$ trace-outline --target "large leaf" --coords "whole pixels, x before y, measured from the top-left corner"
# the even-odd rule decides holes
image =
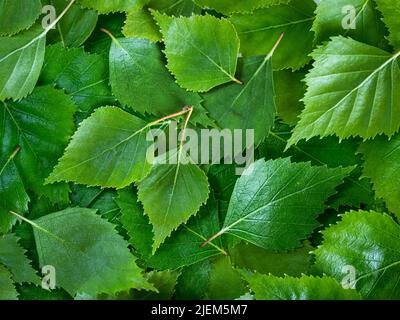
[[[268,55],[264,57],[258,57],[241,60],[239,66],[240,78],[244,81],[244,85],[232,83],[215,89],[204,95],[204,105],[212,118],[216,120],[217,124],[223,129],[227,128],[232,130],[237,129],[254,129],[255,144],[258,145],[265,137],[274,123],[275,111],[273,80],[271,61],[272,55]]]
[[[110,78],[113,94],[124,104],[139,112],[153,114],[157,116],[163,116],[168,115],[185,106],[194,106],[193,122],[200,122],[204,125],[208,125],[211,121],[206,117],[204,109],[200,105],[201,99],[198,94],[187,91],[179,87],[170,74],[165,66],[161,51],[157,45],[145,39],[129,38],[121,38],[113,42],[110,51]]]
[[[73,296],[78,292],[93,295],[100,293],[114,293],[132,288],[143,289],[152,289],[151,285],[147,282],[141,273],[141,269],[135,264],[135,259],[130,253],[124,240],[115,230],[113,225],[102,219],[92,209],[72,208],[45,216],[33,222],[41,228],[34,227],[35,240],[38,252],[40,265],[51,265],[55,267],[57,278],[57,286],[64,288]]]
[[[400,52],[394,55],[377,48],[343,37],[334,37],[328,44],[315,50],[312,55],[316,59],[314,67],[306,77],[306,81],[308,88],[304,99],[305,108],[289,142],[289,146],[303,139],[308,139],[315,136],[325,137],[334,134],[342,139],[354,136],[360,136],[365,139],[371,138],[383,133],[389,136],[393,135],[400,128],[400,72],[398,59]]]
[[[0,0],[0,35],[11,34],[16,33],[33,25],[34,21],[39,17],[41,10],[41,0]]]
[[[376,4],[371,0],[323,0],[317,7],[316,14],[316,18],[313,25],[313,31],[315,32],[316,42],[321,43],[328,40],[331,36],[338,35],[348,36],[355,40],[385,49],[387,46],[387,42],[385,39],[386,29],[381,20],[381,15],[376,9]],[[350,15],[343,10],[351,7],[355,9],[355,17]]]
[[[398,280],[400,269],[399,239],[400,227],[389,215],[372,212],[361,211],[357,212],[352,211],[343,215],[341,222],[323,231],[324,240],[322,245],[315,251],[316,259],[316,264],[318,269],[340,281],[347,275],[346,271],[348,266],[354,267],[355,273],[356,288],[362,294],[364,298],[373,299],[400,299],[400,289],[398,285]]]
[[[400,134],[396,134],[392,139],[388,141],[387,138],[381,136],[371,141],[366,142],[360,146],[359,150],[363,155],[364,160],[363,169],[363,175],[371,179],[376,196],[384,199],[390,211],[400,217],[400,191],[399,187],[400,175],[399,161],[400,157]]]
[[[115,12],[121,12],[138,9],[142,8],[149,0],[79,0],[79,4],[86,8],[91,8],[96,9],[99,13],[104,14]]]
[[[388,28],[390,33],[388,39],[391,44],[396,50],[400,50],[400,37],[399,33],[400,27],[400,22],[398,18],[400,14],[400,7],[398,1],[388,0],[375,0],[379,10],[383,13],[383,20]]]
[[[96,54],[86,54],[82,48],[65,49],[59,44],[46,47],[45,63],[40,78],[41,82],[47,84],[54,84],[63,89],[69,94],[78,106],[78,113],[79,120],[84,119],[90,115],[94,109],[101,106],[114,104],[115,99],[111,94],[111,90],[108,84],[109,79],[108,64],[107,60],[101,56]]]
[[[18,238],[13,234],[8,234],[0,238],[0,263],[7,267],[11,272],[13,276],[12,277],[14,281],[20,283],[25,282],[29,282],[37,284],[39,283],[39,278],[36,274],[29,261],[25,255],[25,251],[18,242]]]
[[[18,298],[18,294],[11,278],[11,274],[4,266],[0,264],[0,300],[17,300]]]
[[[138,198],[142,202],[145,212],[148,216],[153,228],[154,236],[153,253],[167,237],[183,223],[187,222],[190,217],[195,214],[208,198],[209,190],[208,180],[204,172],[197,165],[190,163],[184,164],[179,161],[178,164],[166,164],[160,163],[154,165],[149,175],[138,183]]]
[[[23,179],[26,188],[31,188],[37,195],[45,195],[54,202],[67,198],[69,190],[68,186],[63,184],[55,186],[44,186],[44,180],[51,171],[66,146],[74,128],[73,117],[76,108],[70,98],[61,91],[50,87],[37,87],[31,95],[21,101],[15,102],[8,101],[0,104],[0,121],[3,129],[0,138],[0,147],[4,154],[10,154],[18,145],[22,149],[15,158],[15,162]]]
[[[124,227],[128,232],[130,242],[146,262],[147,265],[160,270],[173,269],[194,264],[215,255],[221,254],[224,251],[220,248],[221,244],[219,241],[216,245],[208,246],[199,250],[199,245],[206,239],[213,234],[218,231],[219,225],[218,213],[215,200],[211,197],[206,205],[201,207],[199,213],[190,219],[187,224],[182,226],[176,231],[161,245],[154,255],[152,255],[153,232],[147,216],[145,216],[143,210],[137,200],[137,196],[129,189],[119,191],[119,196],[116,200],[122,212],[121,221]]]
[[[281,278],[270,275],[266,275],[255,273],[254,274],[244,273],[245,277],[249,284],[250,289],[254,292],[256,300],[357,300],[361,298],[355,290],[342,288],[340,284],[335,279],[324,276],[320,278],[311,276],[303,276],[299,278],[295,278],[287,276]]]
[[[46,181],[50,183],[61,181],[72,181],[79,184],[94,186],[121,188],[125,187],[136,181],[145,177],[151,168],[151,164],[146,159],[146,155],[149,144],[146,140],[146,122],[116,107],[104,107],[98,109],[87,119],[83,121],[72,139],[63,156]]]
[[[311,0],[298,1],[294,0],[288,4],[283,4],[262,9],[257,10],[250,14],[235,14],[229,18],[237,30],[241,43],[241,52],[246,56],[262,55],[268,53],[281,33],[285,35],[273,58],[274,68],[277,69],[289,68],[298,69],[305,65],[310,59],[308,55],[312,50],[313,46],[314,35],[310,31],[314,17],[315,3]],[[301,41],[297,40],[301,37]]]
[[[63,18],[57,25],[56,30],[49,32],[48,37],[50,41],[62,41],[63,46],[72,47],[77,47],[83,44],[93,31],[96,25],[98,17],[96,12],[93,10],[83,9],[74,3]],[[57,15],[67,6],[69,0],[50,0],[50,4],[55,7]]]
[[[266,249],[277,250],[293,249],[301,245],[300,241],[312,232],[319,224],[316,220],[317,216],[325,210],[324,201],[335,192],[335,188],[351,170],[351,168],[343,168],[329,169],[325,167],[314,167],[307,163],[291,163],[287,157],[286,159],[271,160],[267,162],[259,160],[251,165],[243,174],[237,182],[230,201],[228,211],[221,231],[216,236],[226,233],[231,234]]]
[[[0,102],[10,98],[17,100],[27,96],[34,88],[38,79],[43,64],[45,52],[45,35],[40,25],[13,37],[0,37]]]
[[[225,19],[219,19],[210,15],[173,18],[154,12],[152,13],[160,26],[166,48],[165,53],[168,60],[168,67],[171,72],[176,78],[179,85],[192,91],[205,92],[219,85],[232,81],[239,82],[235,78],[239,48],[239,39],[235,30],[231,23]]]

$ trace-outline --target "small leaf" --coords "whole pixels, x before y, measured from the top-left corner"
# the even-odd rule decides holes
[[[138,198],[143,203],[144,211],[148,216],[153,228],[154,236],[153,253],[167,237],[183,223],[184,223],[193,215],[197,213],[202,204],[204,204],[208,198],[209,192],[209,186],[207,178],[203,171],[193,163],[184,164],[178,162],[178,164],[156,164],[152,169],[148,176],[138,183]]]
[[[67,290],[74,297],[78,292],[93,295],[100,293],[114,293],[132,288],[152,290],[152,286],[144,278],[139,267],[135,263],[135,258],[131,255],[123,238],[114,230],[114,226],[96,215],[95,210],[80,208],[71,208],[47,215],[33,222],[42,229],[34,228],[34,234],[41,266],[48,265],[54,266],[57,273],[57,285]]]
[[[239,82],[234,76],[236,71],[239,48],[239,39],[235,30],[231,23],[225,19],[219,19],[210,15],[174,18],[152,11],[155,18],[161,29],[166,48],[165,53],[168,60],[168,67],[172,74],[176,77],[178,84],[187,89],[192,91],[205,92],[219,85],[232,81]]]
[[[344,289],[332,278],[324,276],[320,278],[316,277],[303,275],[302,277],[297,278],[286,276],[282,278],[269,275],[243,273],[245,278],[249,282],[249,286],[254,293],[256,300],[359,300],[360,298],[359,294],[354,290],[350,289]]]
[[[142,10],[137,10],[128,13],[122,32],[127,37],[134,37],[148,39],[153,42],[157,42],[161,40],[161,35],[155,22],[152,16],[148,11]]]
[[[69,181],[90,186],[94,186],[118,188],[124,188],[132,183],[145,177],[151,168],[151,164],[146,160],[146,155],[149,144],[146,140],[146,122],[116,107],[109,106],[97,109],[89,118],[83,121],[72,139],[63,156],[46,181],[48,183],[63,181]]]
[[[383,21],[388,28],[390,33],[388,39],[390,43],[396,50],[400,50],[400,37],[399,32],[400,26],[400,22],[398,18],[400,14],[400,7],[397,1],[389,0],[375,0],[379,10],[383,13]]]

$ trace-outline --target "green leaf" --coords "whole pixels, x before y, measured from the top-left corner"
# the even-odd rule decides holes
[[[17,33],[32,26],[35,21],[40,15],[42,6],[40,0],[0,0],[0,35],[13,34]]]
[[[355,270],[356,289],[367,299],[400,299],[400,289],[398,286],[398,280],[400,260],[400,256],[398,251],[399,243],[398,235],[400,231],[400,227],[389,215],[372,212],[360,211],[358,212],[352,211],[342,216],[342,221],[335,225],[323,231],[324,240],[321,246],[314,252],[316,257],[316,265],[318,269],[340,281],[347,275],[346,266],[352,266]]]
[[[256,9],[276,4],[282,3],[289,2],[289,0],[243,0],[239,1],[223,0],[195,0],[196,3],[204,8],[212,8],[222,13],[227,14],[242,12],[250,12]]]
[[[193,0],[150,0],[148,6],[153,9],[166,14],[170,16],[172,15],[177,17],[182,16],[190,16],[193,14],[200,14],[201,10],[194,2]]]
[[[271,61],[271,54],[264,57],[258,57],[241,60],[239,64],[240,78],[244,81],[244,85],[232,83],[219,88],[214,89],[208,93],[203,95],[204,101],[204,106],[211,116],[222,129],[240,129],[244,130],[249,129],[254,129],[254,142],[256,146],[265,138],[274,122],[275,112],[274,94],[273,79]]]
[[[0,159],[0,233],[6,233],[12,226],[16,220],[14,216],[9,213],[10,211],[14,211],[22,213],[26,213],[28,210],[29,197],[25,190],[22,180],[14,161],[10,157],[3,160],[3,156]],[[0,128],[5,128],[4,117],[0,117]],[[6,155],[6,149],[5,151],[3,142],[0,146],[1,153]],[[0,136],[3,140],[5,137],[5,133],[0,131]]]
[[[7,101],[0,104],[0,121],[3,129],[0,137],[3,142],[1,148],[5,154],[10,154],[18,145],[22,150],[15,156],[15,162],[23,180],[25,187],[30,189],[40,196],[44,195],[55,203],[68,197],[69,189],[67,185],[61,184],[54,186],[43,186],[45,177],[49,174],[66,146],[74,128],[73,117],[75,106],[69,97],[59,90],[49,87],[37,87],[31,95],[21,101],[15,102]]]
[[[93,295],[99,293],[114,293],[132,288],[151,290],[152,286],[144,278],[139,267],[135,263],[135,258],[131,255],[123,238],[117,234],[113,225],[102,219],[92,209],[76,208],[71,208],[47,215],[33,222],[40,227],[33,228],[41,266],[50,265],[55,267],[57,278],[57,285],[63,288],[74,297],[78,292]]]
[[[0,300],[18,300],[18,294],[11,278],[11,274],[4,266],[0,264]]]
[[[98,19],[97,13],[93,10],[82,9],[77,5],[73,4],[60,22],[56,25],[56,30],[49,32],[48,38],[52,41],[61,41],[63,46],[72,47],[78,47],[84,43],[94,30]],[[55,7],[57,14],[61,13],[70,1],[64,0],[51,0],[50,4]]]
[[[61,289],[56,289],[49,291],[42,288],[38,286],[24,284],[18,287],[19,297],[18,295],[19,300],[72,300],[72,297],[63,290]]]
[[[304,99],[305,108],[300,117],[300,121],[295,128],[287,146],[295,144],[302,139],[309,139],[315,136],[325,137],[334,134],[342,139],[357,136],[368,139],[382,133],[391,136],[400,128],[400,74],[398,58],[400,53],[393,55],[380,49],[343,37],[334,37],[328,44],[315,50],[312,55],[315,60],[314,67],[306,77],[306,81],[308,88]]]
[[[193,163],[184,164],[178,161],[178,164],[155,164],[148,176],[138,183],[138,198],[143,203],[144,211],[152,224],[154,234],[153,253],[167,237],[183,223],[184,223],[193,215],[197,213],[201,206],[208,199],[209,191],[209,186],[207,178],[203,171]]]
[[[381,136],[371,141],[365,142],[360,146],[359,150],[363,155],[364,162],[363,167],[363,175],[371,179],[376,196],[384,199],[390,211],[400,217],[400,191],[399,187],[400,175],[399,167],[400,147],[400,134],[396,134],[393,138],[388,141],[386,137]]]
[[[304,106],[303,102],[301,101],[306,91],[304,83],[302,81],[305,75],[303,71],[292,72],[291,70],[281,70],[273,73],[274,80],[275,92],[276,93],[275,100],[277,111],[277,116],[285,123],[291,125],[295,125]]]
[[[176,286],[176,299],[181,300],[198,300],[203,299],[206,292],[208,288],[209,282],[209,278],[211,270],[211,266],[210,260],[204,260],[195,264],[189,266],[182,269],[181,273],[178,279],[178,282]]]
[[[211,245],[201,249],[199,247],[202,242],[214,233],[218,231],[219,225],[218,214],[215,200],[211,197],[208,201],[207,205],[201,207],[199,213],[190,219],[187,224],[182,226],[169,237],[159,248],[154,255],[152,255],[153,233],[148,216],[144,215],[143,209],[137,201],[137,196],[132,190],[127,189],[119,191],[119,196],[116,201],[122,212],[121,221],[124,227],[128,232],[130,242],[146,262],[147,265],[160,270],[173,269],[194,264],[215,255],[221,254],[223,252],[220,247]],[[221,246],[220,242],[216,244]]]
[[[386,29],[381,20],[381,15],[376,9],[376,1],[366,0],[324,0],[317,6],[316,15],[312,30],[315,32],[316,42],[321,43],[328,40],[331,36],[340,35],[351,37],[353,39],[370,45],[379,47],[383,49],[388,49],[387,41],[385,39]],[[355,20],[350,11],[344,9],[349,8],[355,9]]]
[[[27,282],[37,284],[39,283],[39,278],[36,274],[35,270],[31,266],[30,262],[25,255],[25,251],[18,242],[19,239],[13,234],[8,234],[0,238],[0,264],[2,264],[8,268],[11,271],[13,280],[18,283]]]
[[[86,8],[91,8],[96,10],[102,14],[107,14],[113,12],[121,12],[138,9],[142,8],[149,0],[79,0],[79,4]]]
[[[355,290],[349,289],[344,289],[332,278],[324,276],[320,278],[316,277],[303,275],[302,277],[297,278],[286,276],[282,278],[269,275],[244,273],[244,276],[255,296],[256,300],[357,300],[361,298]]]
[[[134,37],[148,39],[153,42],[157,42],[161,40],[161,35],[155,22],[151,14],[146,10],[140,10],[136,11],[128,12],[125,24],[122,31],[125,37]]]
[[[201,105],[201,99],[199,95],[192,92],[188,92],[177,85],[165,66],[161,51],[157,45],[145,39],[125,38],[114,40],[110,50],[110,80],[113,93],[121,103],[128,106],[134,110],[141,113],[148,113],[159,117],[168,115],[185,106],[194,106],[194,111],[192,122],[200,122],[206,126],[211,123]]]
[[[45,63],[40,77],[40,81],[45,84],[54,84],[58,87],[64,89],[66,93],[72,97],[78,107],[78,116],[79,120],[84,119],[90,115],[95,108],[106,105],[111,105],[115,103],[115,99],[111,94],[111,90],[108,84],[109,78],[108,63],[106,59],[99,55],[95,54],[86,54],[82,48],[65,49],[59,44],[46,47],[46,52]]]
[[[115,188],[124,188],[132,183],[145,177],[151,168],[151,164],[145,159],[149,143],[146,140],[146,122],[116,107],[107,106],[97,109],[89,118],[83,121],[72,139],[63,156],[46,181],[48,183],[63,181],[69,181],[90,186],[95,186]]]
[[[229,300],[236,299],[246,293],[245,284],[239,272],[233,268],[228,257],[219,257],[213,262],[211,271],[210,272],[209,286],[208,287],[205,298],[207,300]]]
[[[147,292],[139,291],[135,292],[132,297],[135,300],[171,300],[174,294],[175,288],[180,272],[168,270],[162,271],[152,271],[147,274],[147,278],[148,282],[152,284],[156,288],[158,292],[153,292],[145,291]]]
[[[238,237],[268,250],[282,250],[293,249],[301,245],[300,241],[312,232],[319,224],[316,220],[317,216],[326,209],[324,203],[328,197],[335,193],[334,188],[341,183],[344,178],[353,168],[343,168],[329,169],[325,167],[314,167],[307,163],[292,163],[286,158],[266,162],[262,159],[252,164],[243,174],[237,182],[230,201],[228,211],[221,231],[216,236],[226,233]]]
[[[272,274],[278,276],[290,275],[291,276],[299,276],[305,273],[309,273],[311,270],[311,257],[310,253],[313,248],[311,246],[307,241],[303,247],[290,251],[282,253],[278,253],[266,250],[248,243],[243,242],[233,248],[230,252],[232,263],[236,268],[249,270],[265,274]]]
[[[379,10],[383,13],[383,21],[388,28],[390,33],[388,37],[387,37],[390,43],[396,50],[400,50],[400,34],[399,36],[400,23],[398,18],[400,14],[400,7],[397,1],[389,0],[375,0]]]
[[[239,39],[233,26],[227,19],[219,19],[210,15],[173,18],[152,11],[155,18],[161,29],[165,46],[165,53],[168,60],[168,67],[171,72],[176,78],[179,85],[191,91],[205,92],[219,85],[232,81],[239,82],[234,76],[236,71],[239,48]]]
[[[45,44],[46,40],[45,35],[40,25],[36,27],[12,37],[0,37],[0,102],[10,98],[17,100],[26,97],[34,88],[38,79],[43,64],[45,52]]]
[[[244,56],[253,56],[266,54],[274,44],[279,35],[283,33],[285,34],[273,58],[273,65],[275,69],[280,69],[291,68],[297,70],[307,64],[310,59],[309,54],[312,50],[313,46],[314,36],[310,31],[314,17],[315,4],[313,0],[298,1],[294,0],[288,4],[282,4],[263,9],[257,10],[250,14],[235,14],[229,18],[237,30],[241,44],[241,51]],[[297,40],[301,37],[301,41]]]

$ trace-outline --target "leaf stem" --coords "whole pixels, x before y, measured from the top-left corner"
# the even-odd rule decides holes
[[[268,54],[266,60],[267,58],[267,60],[271,58],[275,52],[282,40],[285,34],[286,33],[282,32],[276,42],[271,50]]]
[[[0,177],[3,174],[4,170],[7,166],[15,157],[21,149],[21,147],[19,146],[17,146],[10,156],[8,158],[6,162],[2,168],[1,167],[0,173]]]
[[[212,241],[220,236],[224,233],[225,233],[226,229],[223,229],[221,230],[217,233],[202,243],[199,247],[201,248],[208,244]]]
[[[9,211],[9,213],[26,222],[32,226],[33,227],[54,238],[62,243],[65,243],[65,240],[62,239],[36,223],[15,212],[13,211]]]

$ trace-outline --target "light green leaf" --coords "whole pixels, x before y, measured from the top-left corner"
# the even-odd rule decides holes
[[[34,88],[38,79],[43,64],[45,52],[45,34],[40,25],[36,27],[12,37],[0,37],[0,102],[10,98],[17,100],[26,97]]]
[[[316,13],[316,17],[312,28],[315,34],[317,44],[329,40],[330,36],[341,35],[351,37],[352,39],[384,49],[388,49],[387,41],[385,39],[386,29],[381,20],[381,15],[376,9],[376,1],[368,0],[324,0],[317,6]],[[355,9],[355,20],[350,9]]]
[[[161,35],[155,22],[151,14],[146,10],[139,10],[133,11],[128,13],[126,19],[125,24],[122,31],[125,37],[134,37],[148,39],[153,42],[157,42],[161,40]]]
[[[75,111],[75,106],[69,97],[59,90],[49,87],[37,87],[29,97],[17,102],[6,101],[0,104],[0,121],[3,125],[1,134],[2,148],[6,154],[10,154],[18,145],[22,150],[15,156],[15,162],[26,187],[32,190],[39,196],[44,195],[54,202],[68,198],[69,188],[65,183],[54,186],[44,186],[44,180],[51,171],[66,146],[74,128],[73,115]]]
[[[287,4],[283,4],[263,9],[257,10],[250,14],[235,14],[229,18],[237,30],[241,44],[241,52],[246,56],[265,55],[275,43],[280,34],[284,33],[284,37],[276,51],[273,58],[273,63],[274,69],[280,69],[291,68],[297,70],[307,64],[310,59],[309,54],[313,49],[314,34],[310,31],[314,17],[315,3],[311,0],[307,0],[299,1],[295,0]],[[297,40],[301,38],[301,42]]]
[[[90,186],[94,186],[118,188],[124,188],[132,183],[145,177],[151,168],[151,164],[146,160],[146,155],[149,144],[146,140],[146,122],[116,107],[109,107],[98,108],[89,118],[83,121],[72,139],[63,156],[46,181],[48,183],[63,181],[69,181]]]
[[[252,164],[243,174],[237,182],[230,201],[228,210],[222,230],[216,236],[226,233],[240,238],[266,249],[273,250],[285,250],[297,248],[301,245],[301,241],[315,229],[319,224],[316,220],[317,216],[325,210],[324,202],[335,192],[335,187],[342,183],[343,179],[353,168],[341,168],[329,169],[325,167],[314,167],[307,163],[292,163],[286,158],[266,162],[262,159]]]
[[[398,18],[400,14],[400,7],[398,1],[388,0],[375,0],[379,10],[383,13],[383,21],[388,28],[390,33],[388,39],[390,43],[396,50],[400,50],[400,37],[399,33],[400,27],[400,22]]]
[[[79,0],[79,4],[86,8],[91,8],[96,10],[102,14],[107,14],[113,12],[122,12],[132,10],[141,9],[149,0]]]
[[[11,278],[12,276],[10,272],[2,265],[0,263],[0,300],[18,300],[18,294]]]
[[[134,110],[141,113],[148,113],[159,117],[169,115],[186,106],[193,106],[194,110],[192,122],[199,122],[206,126],[212,124],[201,105],[201,99],[199,95],[195,93],[186,91],[178,86],[166,68],[165,64],[161,51],[157,45],[145,39],[125,38],[114,40],[110,50],[110,80],[113,93],[121,103],[130,107]]]
[[[63,18],[57,25],[55,30],[49,32],[48,37],[50,41],[61,41],[63,46],[72,47],[78,47],[83,44],[95,29],[98,18],[97,13],[93,10],[82,9],[77,5],[73,4]],[[62,12],[69,2],[68,0],[50,0],[50,4],[55,7],[57,15]]]
[[[257,57],[241,60],[239,64],[239,74],[244,83],[243,85],[232,83],[219,88],[214,89],[208,93],[203,95],[204,101],[204,105],[210,115],[222,129],[241,129],[243,130],[250,129],[254,130],[254,142],[256,146],[265,138],[274,122],[275,114],[274,92],[271,59],[271,55],[263,57]]]
[[[54,266],[57,273],[57,285],[65,289],[70,295],[75,296],[78,292],[93,295],[100,293],[114,293],[132,288],[151,290],[152,286],[144,278],[139,267],[135,263],[135,259],[130,253],[124,240],[115,230],[113,225],[102,219],[96,214],[95,210],[80,208],[72,208],[47,215],[33,222],[41,228],[34,227],[35,239],[41,266],[48,265]]]
[[[400,227],[389,215],[372,212],[361,211],[357,212],[352,211],[342,216],[342,220],[336,225],[330,227],[323,232],[324,240],[321,246],[314,252],[316,257],[316,265],[318,269],[340,281],[348,274],[348,266],[354,267],[355,273],[356,289],[367,299],[400,299],[400,290],[398,283],[400,268],[399,239]]]
[[[186,222],[191,216],[197,213],[201,206],[208,199],[209,191],[209,186],[207,178],[204,172],[197,166],[191,163],[185,164],[178,162],[178,164],[155,164],[148,176],[138,183],[138,198],[142,202],[145,214],[148,216],[153,228],[154,235],[153,254],[157,249],[173,231],[177,229],[181,224]]]
[[[171,72],[176,78],[179,85],[191,91],[205,92],[219,85],[232,81],[239,82],[235,77],[239,47],[239,39],[235,30],[231,23],[225,19],[219,19],[210,15],[174,18],[152,11],[155,18],[161,29],[165,46],[165,53],[168,60],[168,67]]]
[[[159,292],[141,291],[137,291],[133,294],[132,298],[135,300],[171,300],[174,294],[176,285],[180,272],[175,270],[165,270],[163,271],[152,271],[147,274],[147,281],[153,285],[157,290]]]
[[[320,278],[316,277],[303,275],[302,277],[297,278],[286,276],[282,278],[269,275],[245,273],[244,274],[245,279],[249,282],[249,286],[254,293],[256,300],[359,300],[360,298],[359,294],[354,290],[350,289],[343,289],[339,283],[335,279],[324,276]]]
[[[17,33],[32,26],[35,21],[40,15],[42,6],[40,0],[0,0],[0,35],[13,34]]]
[[[365,142],[360,146],[359,150],[363,155],[364,162],[363,167],[363,175],[371,179],[377,197],[384,199],[390,211],[394,213],[400,218],[400,191],[399,187],[400,175],[399,161],[400,157],[400,134],[396,134],[393,138],[388,141],[386,137],[381,136],[371,141]]]
[[[325,137],[334,134],[342,139],[357,136],[368,139],[382,133],[391,136],[400,128],[400,72],[398,59],[400,52],[394,55],[377,48],[343,37],[334,37],[328,44],[315,50],[312,55],[315,60],[314,67],[306,77],[306,81],[308,88],[304,99],[305,107],[289,141],[288,146],[295,144],[302,139],[309,139],[315,136]]]
[[[40,81],[45,84],[53,84],[60,88],[64,89],[66,93],[72,97],[78,107],[78,120],[82,120],[88,117],[94,109],[101,106],[110,105],[115,104],[115,98],[111,95],[111,90],[108,84],[109,79],[108,62],[105,58],[99,55],[85,53],[82,48],[74,48],[68,49],[64,48],[59,44],[46,47],[45,63],[40,77]]]
[[[18,242],[19,239],[13,234],[8,234],[0,237],[0,264],[2,264],[8,268],[11,271],[13,280],[18,283],[27,282],[39,284],[39,278],[25,255],[25,251]]]

